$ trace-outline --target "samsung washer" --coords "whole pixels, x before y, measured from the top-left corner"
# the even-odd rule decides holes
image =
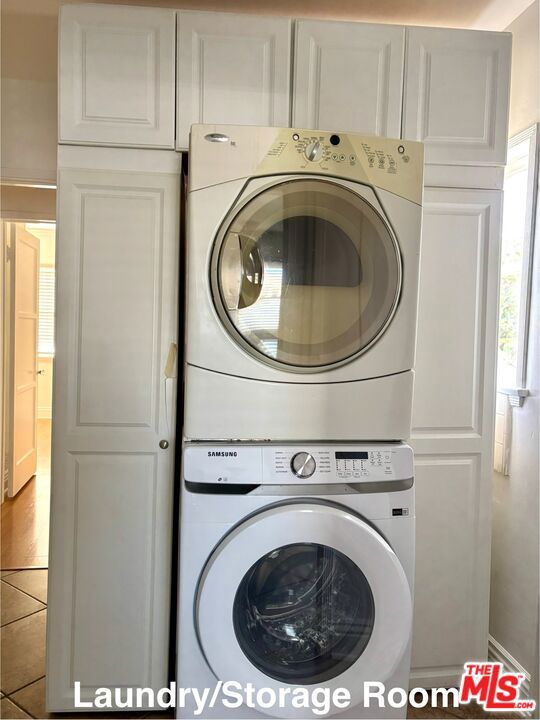
[[[364,682],[384,682],[388,691],[396,686],[407,690],[409,678],[414,566],[414,497],[412,449],[404,444],[297,445],[205,444],[186,445],[183,465],[178,624],[177,685],[212,694],[219,682],[233,681],[256,690],[305,687],[346,688],[352,693],[350,707],[330,714],[345,718],[405,718],[406,708],[364,707]],[[286,707],[266,709],[243,706],[227,710],[219,699],[199,716],[205,718],[315,717],[310,710]],[[194,703],[188,695],[187,705],[176,710],[179,718],[194,718]]]

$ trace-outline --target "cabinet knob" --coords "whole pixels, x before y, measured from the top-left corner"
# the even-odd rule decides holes
[[[164,439],[159,442],[159,446],[160,448],[165,450],[166,449],[169,447],[169,442],[166,440]]]

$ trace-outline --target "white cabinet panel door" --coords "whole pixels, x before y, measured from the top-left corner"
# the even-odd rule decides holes
[[[100,169],[59,168],[58,198],[57,281],[57,326],[53,413],[52,497],[49,587],[47,694],[50,711],[73,710],[73,682],[80,681],[83,699],[89,699],[99,686],[144,686],[158,688],[166,684],[168,670],[175,410],[175,380],[165,378],[165,368],[171,343],[177,343],[178,303],[179,173],[168,170],[149,172],[132,171],[138,151],[111,151],[117,166]],[[160,449],[160,440],[168,440],[168,449]],[[118,163],[118,153],[126,155],[125,162]]]
[[[356,132],[397,138],[401,136],[401,110],[403,75],[405,28],[396,26],[343,22],[300,20],[296,27],[294,91],[293,100],[293,127]]]
[[[490,463],[478,454],[425,454],[415,456],[416,510],[416,567],[412,666],[412,686],[448,686],[458,684],[465,662],[472,658],[487,659],[490,546]]]
[[[424,142],[426,163],[450,164],[504,164],[506,155],[511,53],[511,34],[497,33],[420,27],[407,29],[407,53],[404,104],[403,137]]]
[[[174,148],[175,50],[174,10],[160,9],[90,4],[86,5],[63,5],[60,12],[59,69],[59,143],[67,143]]]
[[[500,191],[426,189],[425,194],[420,279],[416,371],[414,392],[412,440],[416,461],[417,539],[412,685],[453,685],[459,680],[465,660],[486,658],[488,641],[491,489],[494,419],[496,341],[501,210]]]
[[[291,40],[291,19],[285,18],[225,13],[179,11],[178,16],[177,89],[177,149],[188,149],[190,126],[195,123],[229,124],[289,127]]]

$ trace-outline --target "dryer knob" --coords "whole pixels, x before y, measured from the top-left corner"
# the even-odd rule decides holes
[[[308,478],[312,476],[316,468],[316,463],[314,458],[310,453],[304,452],[299,452],[293,456],[291,463],[291,469],[296,476],[300,478]]]
[[[322,159],[323,153],[323,148],[319,140],[311,143],[306,147],[305,152],[305,156],[308,161],[313,162],[318,162]]]

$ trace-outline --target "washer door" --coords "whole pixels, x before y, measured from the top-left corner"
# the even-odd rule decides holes
[[[363,698],[363,681],[386,681],[396,668],[406,650],[411,630],[412,608],[409,584],[399,560],[385,539],[361,518],[338,506],[308,502],[274,506],[250,518],[227,535],[210,557],[200,579],[195,610],[197,632],[207,662],[218,679],[239,681],[244,686],[251,682],[256,689],[318,685],[349,688],[354,706]],[[300,711],[288,707],[271,711],[286,717],[300,716]]]
[[[389,226],[373,206],[359,194],[344,186],[328,180],[303,178],[281,181],[255,194],[226,220],[215,243],[211,274],[215,305],[227,329],[243,347],[268,363],[306,372],[342,363],[366,350],[384,331],[392,316],[399,298],[401,283],[401,259],[397,242]]]

